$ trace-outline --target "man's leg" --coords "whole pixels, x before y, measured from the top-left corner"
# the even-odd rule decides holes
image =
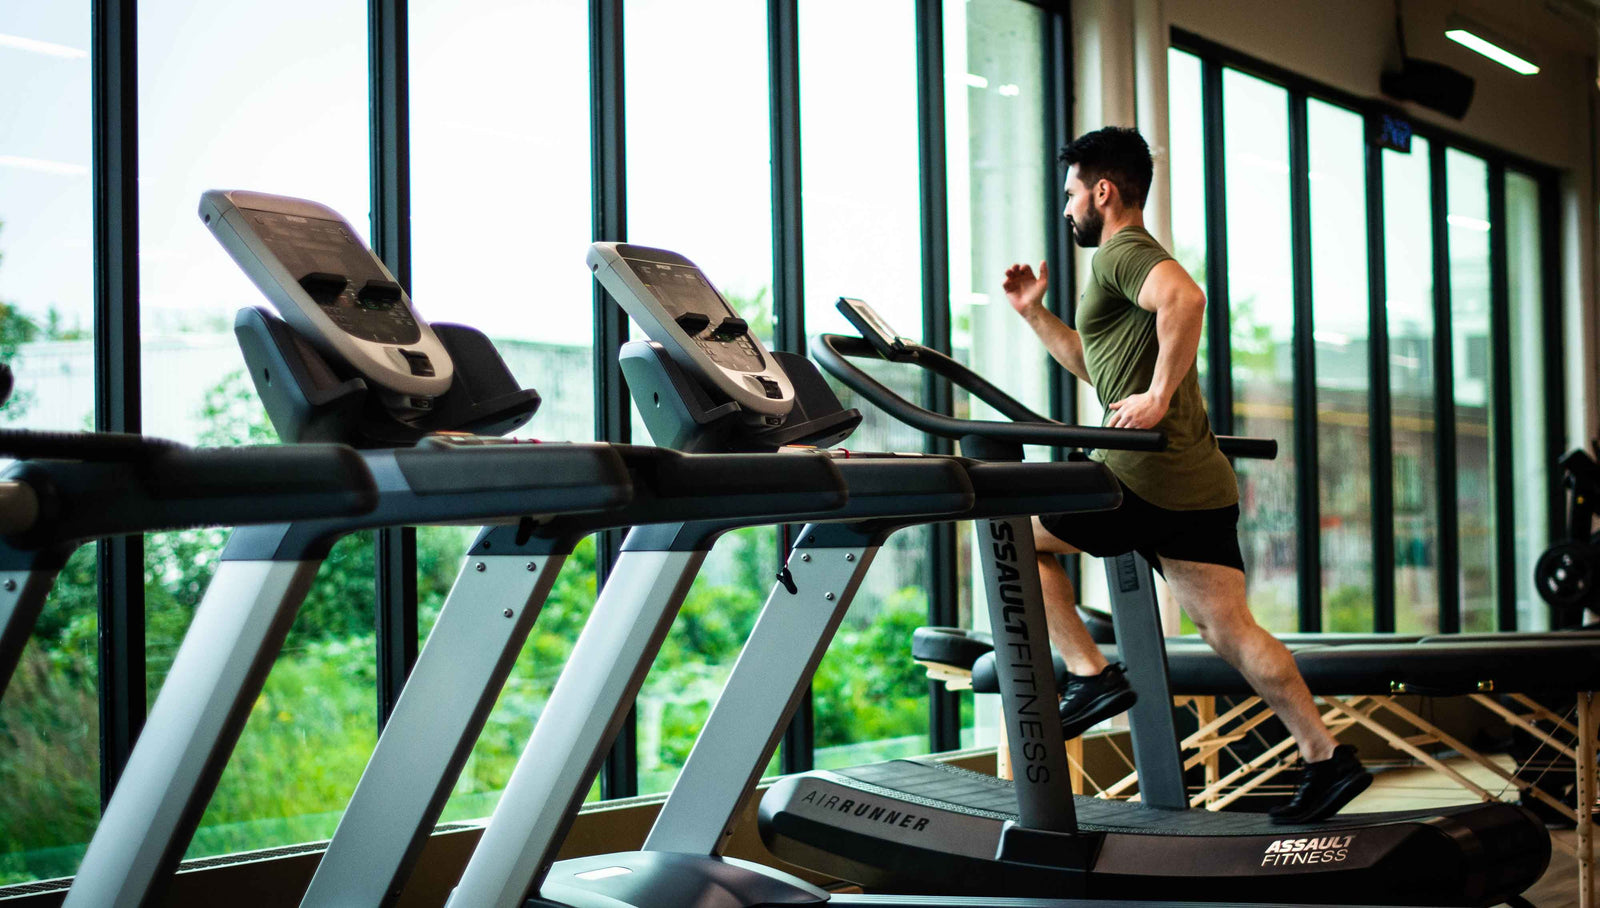
[[[1256,622],[1247,605],[1244,573],[1236,568],[1162,557],[1162,568],[1176,599],[1195,624],[1203,639],[1245,678],[1293,734],[1303,759],[1310,764],[1331,758],[1337,742],[1328,731],[1289,650]]]
[[[1032,521],[1049,636],[1052,644],[1066,663],[1069,672],[1082,676],[1096,675],[1108,665],[1076,609],[1075,590],[1070,578],[1055,555],[1076,554],[1079,550],[1056,537],[1043,527],[1038,517]]]

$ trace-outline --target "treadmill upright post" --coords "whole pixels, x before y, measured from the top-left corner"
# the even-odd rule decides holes
[[[226,549],[145,725],[141,740],[153,743],[134,749],[116,794],[110,802],[63,905],[98,908],[143,906],[150,893],[177,863],[222,768],[215,751],[230,749],[240,734],[265,677],[322,560],[231,560]],[[264,537],[280,529],[267,528],[253,532]],[[235,543],[249,531],[238,530],[230,540]]]
[[[812,525],[804,527],[788,561],[794,592],[776,583],[723,689],[644,844],[644,850],[719,856],[730,833],[733,817],[765,769],[877,551],[876,539],[870,545],[848,526]]]
[[[1030,518],[1014,517],[975,522],[991,623],[1005,729],[1013,760],[1020,826],[1030,830],[1076,835],[1078,827],[1058,708],[1045,614]]]
[[[1128,553],[1105,560],[1113,623],[1120,655],[1128,667],[1127,676],[1139,699],[1129,714],[1134,755],[1141,799],[1147,806],[1177,809],[1188,808],[1180,747],[1175,727],[1163,630],[1161,626],[1150,564],[1140,554]]]
[[[447,905],[457,908],[520,908],[550,865],[609,746],[643,682],[709,548],[709,541],[686,550],[638,550],[625,541],[622,555],[601,592],[502,795],[492,818]],[[670,537],[673,527],[647,528]],[[629,533],[629,542],[641,537],[640,528]]]
[[[303,907],[336,905],[388,906],[398,899],[417,854],[426,841],[566,559],[570,544],[552,548],[541,538],[518,547],[515,527],[486,528],[469,552],[437,620],[301,903]],[[498,542],[491,555],[481,553],[485,538]]]

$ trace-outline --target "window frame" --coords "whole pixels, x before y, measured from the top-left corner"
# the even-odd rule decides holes
[[[1342,91],[1174,26],[1170,32],[1171,47],[1198,57],[1202,64],[1206,162],[1208,186],[1207,237],[1209,391],[1217,432],[1231,431],[1231,374],[1228,335],[1225,175],[1221,73],[1234,69],[1286,88],[1290,98],[1291,222],[1295,237],[1293,269],[1296,318],[1293,355],[1296,410],[1315,413],[1315,351],[1311,328],[1310,233],[1306,105],[1311,98],[1358,113],[1367,126],[1366,161],[1372,493],[1374,540],[1374,632],[1393,632],[1395,624],[1393,467],[1384,241],[1382,151],[1371,141],[1376,117],[1397,113],[1398,105]],[[1471,154],[1487,162],[1490,221],[1491,437],[1496,528],[1514,521],[1510,452],[1509,339],[1502,330],[1509,324],[1504,174],[1512,169],[1532,178],[1540,188],[1540,267],[1545,278],[1543,324],[1547,342],[1558,341],[1562,331],[1561,288],[1547,283],[1559,277],[1560,221],[1557,207],[1559,174],[1552,168],[1432,123],[1408,118],[1415,134],[1429,141],[1432,205],[1436,432],[1440,594],[1439,633],[1460,630],[1455,447],[1448,234],[1445,228],[1445,154],[1448,147]],[[1318,631],[1322,625],[1316,420],[1302,417],[1296,420],[1300,631]],[[1547,365],[1545,373],[1545,474],[1551,503],[1550,539],[1559,535],[1560,489],[1552,467],[1567,433],[1559,366]],[[1496,621],[1500,630],[1516,630],[1515,548],[1508,534],[1497,533]]]

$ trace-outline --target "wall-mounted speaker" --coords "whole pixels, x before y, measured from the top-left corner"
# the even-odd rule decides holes
[[[1453,68],[1436,62],[1407,57],[1403,61],[1400,72],[1383,72],[1380,84],[1383,92],[1391,97],[1416,103],[1458,119],[1464,117],[1474,96],[1475,79]]]

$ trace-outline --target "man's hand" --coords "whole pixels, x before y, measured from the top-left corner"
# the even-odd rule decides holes
[[[1049,279],[1047,262],[1041,261],[1037,277],[1031,266],[1024,264],[1014,264],[1007,269],[1002,287],[1008,301],[1018,314],[1026,315],[1030,309],[1041,306]]]
[[[1108,409],[1115,411],[1106,426],[1115,428],[1148,429],[1155,427],[1166,414],[1170,402],[1148,391],[1143,393],[1132,395],[1110,404]]]

